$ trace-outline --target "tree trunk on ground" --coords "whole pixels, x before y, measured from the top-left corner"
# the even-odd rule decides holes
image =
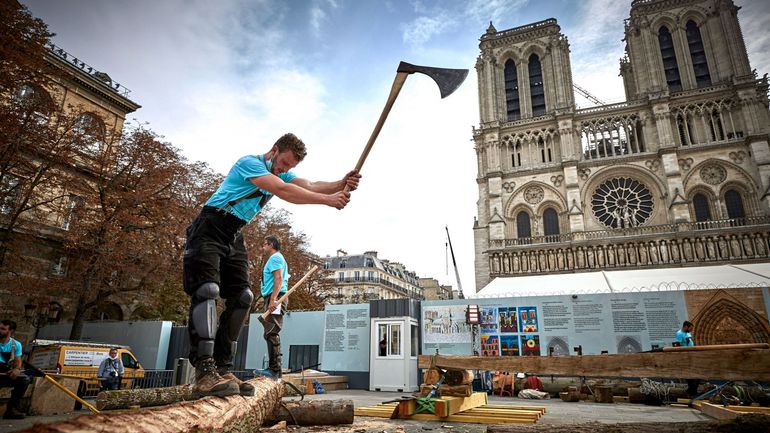
[[[302,426],[352,424],[354,420],[354,405],[352,400],[317,400],[313,401],[285,401],[279,404],[271,415],[265,422],[265,424],[271,424],[285,420],[287,424],[294,424]]]
[[[169,387],[161,388],[132,389],[109,391],[103,391],[98,394],[96,400],[96,406],[98,410],[105,410],[126,409],[132,406],[147,407],[156,406],[160,406],[183,401],[193,400],[191,385],[181,385]]]
[[[139,433],[152,431],[154,433],[180,433],[203,432],[231,433],[256,431],[262,424],[268,415],[273,413],[283,395],[283,382],[261,377],[248,381],[256,387],[256,394],[252,397],[232,396],[223,398],[217,397],[206,397],[199,400],[182,402],[164,407],[150,408],[129,412],[88,415],[57,423],[39,424],[21,432],[25,433],[101,433],[106,432]]]
[[[445,381],[444,383],[451,386],[471,384],[473,380],[474,375],[472,370],[447,370],[445,374]]]
[[[760,414],[745,414],[733,420],[678,423],[665,422],[655,423],[621,423],[605,424],[596,422],[592,423],[559,425],[543,425],[513,426],[496,424],[488,426],[487,433],[614,433],[641,433],[645,432],[666,433],[708,433],[715,432],[750,433],[769,432],[770,415]]]
[[[442,384],[439,388],[436,397],[443,396],[448,396],[467,397],[471,396],[472,392],[472,385],[463,385],[451,386]],[[430,392],[433,386],[429,385],[422,385],[420,388],[420,392],[421,396],[427,396]]]

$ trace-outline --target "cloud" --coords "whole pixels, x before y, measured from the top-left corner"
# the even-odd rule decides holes
[[[465,15],[472,18],[478,22],[497,21],[502,17],[526,6],[529,0],[472,0],[467,3],[465,10]]]
[[[434,36],[440,34],[445,30],[455,25],[456,21],[447,14],[443,13],[435,17],[422,16],[407,24],[402,24],[403,37],[403,41],[408,44],[414,46],[421,46]]]
[[[747,2],[742,7],[738,14],[747,50],[752,68],[756,68],[760,76],[770,72],[770,34],[767,29],[770,28],[770,3],[759,1],[754,2]]]

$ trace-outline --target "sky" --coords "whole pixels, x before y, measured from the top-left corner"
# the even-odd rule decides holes
[[[295,228],[309,235],[312,252],[323,257],[342,249],[353,255],[375,250],[380,258],[400,262],[417,274],[457,288],[451,258],[447,258],[445,225],[449,228],[464,292],[471,295],[475,289],[473,225],[478,197],[476,157],[472,140],[472,126],[479,124],[475,59],[479,54],[478,41],[491,20],[498,31],[554,17],[569,41],[574,82],[607,103],[624,100],[618,60],[623,56],[623,20],[629,16],[631,0],[303,0],[129,0],[21,0],[35,16],[47,23],[57,45],[131,90],[130,98],[143,107],[128,117],[145,123],[179,149],[191,161],[204,161],[223,175],[241,155],[265,153],[284,132],[295,132],[308,146],[308,156],[294,171],[298,176],[312,180],[337,180],[354,167],[385,104],[399,61],[429,66],[470,69],[469,77],[455,93],[442,100],[431,78],[417,74],[409,76],[362,170],[363,182],[344,211],[322,206],[294,205],[274,199],[270,204],[290,211]],[[770,3],[765,0],[736,0],[752,67],[762,75],[770,71]],[[576,103],[584,108],[592,104],[577,94]]]

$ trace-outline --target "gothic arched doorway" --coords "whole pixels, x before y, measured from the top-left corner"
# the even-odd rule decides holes
[[[721,289],[701,310],[692,321],[694,325],[694,339],[698,345],[753,343],[770,343],[770,322],[747,306]]]

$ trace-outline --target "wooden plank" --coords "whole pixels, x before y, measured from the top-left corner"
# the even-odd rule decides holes
[[[681,377],[697,379],[750,380],[770,380],[770,349],[738,349],[736,350],[630,353],[626,354],[540,357],[536,356],[506,357],[490,357],[434,355],[435,365],[441,368],[466,369],[519,372],[573,376],[598,377],[637,377],[664,378]],[[418,366],[422,368],[430,364],[431,355],[420,355],[418,359]]]
[[[511,409],[538,411],[543,414],[545,414],[547,410],[546,407],[538,406],[514,405],[492,404],[486,404],[485,408]]]
[[[427,421],[475,423],[486,424],[523,423],[528,424],[535,423],[542,415],[544,407],[535,407],[531,411],[519,410],[510,410],[506,405],[504,409],[493,409],[482,406],[444,417],[440,417],[433,414],[416,414],[404,417],[399,417],[400,419],[419,420]],[[360,407],[355,409],[355,416],[363,416],[389,418],[396,404],[381,404],[381,405],[366,407]]]
[[[740,412],[737,412],[721,406],[713,405],[713,404],[704,402],[700,407],[701,413],[705,414],[719,420],[731,420],[736,418],[740,416]]]
[[[416,400],[412,399],[412,400],[403,401],[398,403],[399,409],[399,413],[398,411],[399,416],[408,416],[414,414],[416,411],[417,403],[416,405]]]
[[[746,406],[737,406],[731,405],[726,408],[737,412],[748,413],[761,413],[770,414],[770,408],[766,407]]]
[[[462,412],[474,408],[486,405],[487,403],[487,394],[483,392],[475,392],[469,397],[443,397],[435,402],[435,414],[444,417]]]

